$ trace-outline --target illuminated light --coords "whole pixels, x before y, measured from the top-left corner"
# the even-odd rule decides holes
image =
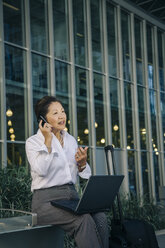
[[[98,126],[98,123],[96,121],[95,123],[95,128],[99,127]]]
[[[155,149],[153,150],[157,152],[159,150],[157,148],[153,148]]]
[[[83,36],[84,38],[84,35],[79,33],[76,33],[76,35],[82,38]]]
[[[154,149],[156,146],[154,143],[153,145]]]
[[[3,5],[16,11],[17,11],[19,10],[20,9],[12,5],[5,2],[3,2]]]
[[[159,152],[154,153],[157,155],[159,155]]]
[[[77,139],[78,143],[80,141],[80,137],[78,135]]]
[[[64,129],[67,133],[68,129],[66,126]]]
[[[68,120],[68,124],[70,124],[70,120]]]
[[[140,131],[142,131],[142,134],[146,134],[146,129],[144,128]]]
[[[115,130],[113,131],[118,131],[119,128],[118,125],[114,125],[113,129]]]
[[[6,112],[6,115],[9,117],[11,117],[13,114],[12,110],[10,109],[9,108]]]
[[[103,137],[101,140],[102,145],[103,144],[105,143],[105,139]]]
[[[165,134],[164,132],[164,136],[165,138]]]
[[[144,169],[146,170],[144,171],[148,173],[148,169]]]
[[[9,131],[9,133],[13,134],[14,133],[14,129],[12,128],[10,128]]]
[[[129,146],[127,146],[127,149],[131,149],[131,147]]]
[[[11,139],[15,139],[15,135],[13,134],[11,134],[10,137]]]
[[[8,122],[8,126],[12,126],[12,121],[10,119]]]
[[[87,129],[85,129],[84,132],[84,134],[89,134],[89,130]]]

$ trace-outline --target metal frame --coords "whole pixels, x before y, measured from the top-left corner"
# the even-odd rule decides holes
[[[142,177],[141,161],[140,146],[140,138],[139,136],[140,132],[139,127],[138,108],[135,106],[138,106],[137,86],[136,64],[135,44],[135,40],[134,23],[134,15],[132,12],[130,16],[131,33],[132,59],[132,79],[133,83],[132,88],[133,86],[132,93],[132,108],[134,109],[133,116],[133,126],[134,142],[135,148],[134,146],[135,154],[135,173],[136,180],[137,196],[140,198],[138,199],[142,199],[143,192]]]
[[[1,49],[0,56],[0,88],[1,110],[1,131],[2,145],[1,149],[2,155],[2,168],[6,167],[7,165],[7,138],[6,131],[7,133],[6,122],[6,96],[5,77],[5,54],[4,41],[4,37],[3,18],[3,4],[2,0],[0,0],[0,39],[0,51]]]
[[[151,139],[152,141],[151,132],[151,125],[150,106],[149,94],[148,81],[148,68],[147,49],[147,38],[146,34],[147,34],[146,20],[143,20],[143,49],[144,55],[143,53],[144,59],[144,72],[143,70],[146,87],[146,101],[145,105],[147,110],[146,117],[147,115],[146,122],[146,127],[147,133],[146,137],[147,141],[147,152],[148,150],[147,156],[149,172],[149,185],[150,193],[149,191],[150,197],[150,199],[155,199],[156,195],[155,188],[154,167],[153,160],[153,153]]]

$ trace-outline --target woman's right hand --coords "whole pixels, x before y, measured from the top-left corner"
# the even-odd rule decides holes
[[[49,123],[45,123],[43,127],[42,126],[42,119],[39,123],[39,127],[45,139],[45,145],[48,147],[52,146],[51,145],[52,137],[53,139],[52,132],[52,127]]]

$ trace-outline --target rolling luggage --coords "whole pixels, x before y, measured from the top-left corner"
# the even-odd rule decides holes
[[[111,222],[110,243],[109,247],[112,248],[159,248],[155,233],[153,228],[151,224],[147,223],[146,221],[135,219],[124,219],[123,216],[121,203],[119,193],[117,195],[117,206],[119,217],[118,219],[114,206],[112,206],[113,218]],[[114,155],[114,149],[112,145],[109,145],[104,148],[106,157],[107,167],[108,174],[116,174],[115,169],[116,169]],[[108,152],[112,153],[111,154],[112,162],[112,170],[114,170],[110,172],[110,166],[108,156]]]

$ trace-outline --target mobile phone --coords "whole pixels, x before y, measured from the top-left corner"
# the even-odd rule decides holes
[[[46,119],[41,115],[40,114],[40,118],[42,121],[42,125],[41,123],[42,127],[43,127],[45,123],[47,123]]]

